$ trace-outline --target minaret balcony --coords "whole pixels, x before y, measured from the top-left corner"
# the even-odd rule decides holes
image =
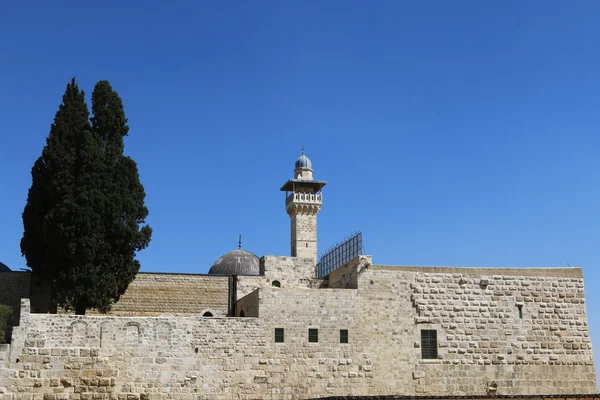
[[[286,197],[286,208],[293,204],[301,204],[322,205],[322,194],[320,193],[316,194],[316,193],[295,192]]]

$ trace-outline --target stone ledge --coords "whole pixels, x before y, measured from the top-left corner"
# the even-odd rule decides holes
[[[401,272],[436,273],[445,274],[482,275],[486,276],[493,275],[541,277],[583,278],[583,269],[578,267],[566,268],[561,267],[551,268],[515,268],[459,267],[435,266],[397,266],[373,265],[368,269],[375,270],[385,270]]]

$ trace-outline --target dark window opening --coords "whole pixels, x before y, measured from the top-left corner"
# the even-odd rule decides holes
[[[275,328],[275,336],[274,336],[276,344],[277,343],[283,343],[284,341],[284,328]]]
[[[523,317],[523,305],[519,304],[517,305],[519,317],[521,320]]]
[[[213,317],[213,314],[210,312],[208,311],[204,313],[203,316],[204,317]]]
[[[435,330],[421,330],[421,341],[422,359],[438,359],[438,354],[437,331]]]
[[[281,286],[279,281],[275,280],[273,281],[272,282],[272,287],[275,287],[280,288],[280,286]]]
[[[243,310],[241,310],[239,317],[245,317],[245,314]]]
[[[346,344],[349,342],[348,339],[348,330],[346,329],[341,329],[340,332],[340,343],[345,344]]]
[[[310,328],[308,331],[308,342],[313,343],[318,343],[318,329]]]

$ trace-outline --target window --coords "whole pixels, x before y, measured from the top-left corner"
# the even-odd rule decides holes
[[[318,330],[319,329],[309,328],[308,333],[308,342],[313,343],[318,343]]]
[[[346,344],[349,342],[348,339],[348,330],[346,329],[341,329],[340,332],[340,343],[345,344]]]
[[[517,305],[519,318],[522,319],[523,317],[523,305],[521,304],[519,304]]]
[[[203,316],[204,317],[213,317],[213,314],[210,312],[208,311],[204,313]]]
[[[435,330],[421,330],[421,341],[422,359],[438,359],[438,354],[437,331]]]
[[[284,341],[284,328],[275,328],[275,334],[274,338],[276,343],[283,343]]]
[[[245,317],[245,315],[244,310],[241,310],[239,317]]]
[[[275,280],[273,281],[272,282],[272,287],[275,287],[280,288],[280,282],[276,280]]]

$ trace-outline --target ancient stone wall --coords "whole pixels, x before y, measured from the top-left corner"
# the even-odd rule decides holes
[[[199,314],[209,310],[216,316],[226,316],[228,311],[228,293],[229,277],[223,276],[188,274],[146,273],[138,273],[125,292],[111,310],[109,315],[130,316],[153,316],[179,314]]]
[[[236,308],[236,316],[241,317],[260,317],[259,308],[259,289],[256,289],[255,291],[245,296],[237,301]]]
[[[356,275],[357,289],[315,289],[283,285],[279,288],[266,286],[237,302],[259,308],[254,318],[148,317],[85,316],[30,314],[27,299],[23,302],[20,326],[14,329],[9,359],[0,364],[0,393],[6,393],[1,400],[35,400],[32,395],[43,396],[45,400],[182,399],[301,399],[329,396],[406,394],[427,396],[559,394],[584,394],[597,392],[586,314],[581,269],[493,269],[390,267],[372,266],[368,257],[351,264],[362,267]],[[422,359],[421,329],[436,330],[438,358]],[[282,270],[289,260],[273,259]],[[347,334],[347,343],[341,339],[343,329]]]
[[[364,269],[370,266],[371,260],[371,256],[359,256],[344,265],[331,272],[328,277],[328,286],[331,288],[337,288],[358,289],[358,275],[360,275]]]
[[[272,287],[274,282],[278,282],[280,288],[313,288],[317,286],[318,280],[315,279],[315,260],[308,258],[303,258],[276,256],[263,256],[260,261],[260,269],[261,275],[257,276],[247,276],[241,275],[237,277],[238,281],[237,288],[237,300],[251,293],[256,289]]]
[[[132,399],[270,399],[312,398],[323,395],[367,394],[372,375],[365,377],[370,361],[360,351],[359,342],[339,345],[336,319],[343,315],[344,324],[349,325],[353,309],[351,298],[357,294],[347,291],[312,296],[307,289],[273,289],[261,289],[266,307],[279,307],[283,298],[292,294],[296,301],[292,302],[283,300],[283,304],[290,309],[290,314],[278,308],[268,315],[278,315],[272,324],[261,318],[132,317],[106,317],[38,314],[29,314],[28,301],[24,299],[21,326],[15,330],[9,359],[0,370],[0,393],[6,393],[2,400],[26,400],[38,395],[46,400],[127,398]],[[326,317],[314,319],[310,311],[328,304],[328,299],[334,301]],[[306,324],[320,329],[319,343],[308,343]],[[285,327],[284,343],[274,343],[274,328],[281,325]]]
[[[19,322],[20,306],[20,302],[21,298],[28,298],[29,294],[31,277],[31,273],[27,272],[14,271],[12,272],[0,272],[0,303],[9,306],[12,310],[12,318],[15,323]]]
[[[371,349],[375,365],[383,365],[388,356],[398,361],[396,368],[378,369],[391,381],[401,382],[402,393],[441,395],[454,394],[537,394],[560,393],[593,393],[597,391],[586,313],[582,273],[581,269],[493,269],[398,267],[374,267],[369,268],[359,275],[359,298],[365,301],[361,307],[364,314],[371,314],[371,321],[377,321],[376,325],[367,324],[363,334],[378,339],[372,342],[386,349],[386,354]],[[421,359],[421,329],[437,330],[438,359]]]

